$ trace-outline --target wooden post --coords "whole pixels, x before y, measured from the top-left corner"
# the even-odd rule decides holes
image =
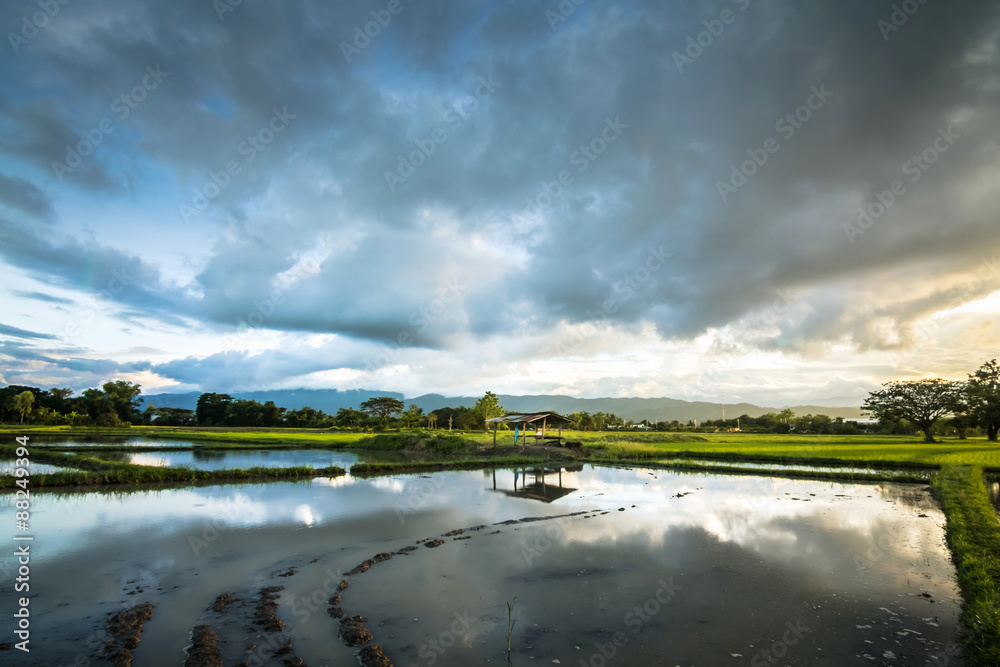
[[[494,421],[493,446],[494,450],[496,448],[497,438],[497,423],[495,422]]]
[[[546,424],[546,418],[543,418],[542,433],[542,444],[544,445],[545,436]]]

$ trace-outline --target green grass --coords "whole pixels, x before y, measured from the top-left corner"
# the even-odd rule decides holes
[[[613,466],[629,466],[675,470],[686,472],[702,472],[729,475],[775,476],[791,478],[811,479],[852,482],[876,482],[927,483],[931,475],[899,472],[865,472],[849,469],[843,471],[795,470],[779,468],[742,468],[738,466],[725,466],[686,461],[677,461],[665,462],[640,459],[633,460],[617,459],[590,459],[589,462]]]
[[[1000,444],[980,439],[957,440],[951,439],[935,444],[924,443],[916,436],[874,436],[792,435],[731,433],[687,435],[658,433],[610,435],[606,433],[563,432],[566,438],[583,442],[585,450],[603,458],[662,458],[675,456],[689,458],[722,458],[728,460],[748,460],[814,463],[847,462],[877,465],[906,464],[936,467],[945,464],[976,465],[1000,470]],[[689,438],[685,440],[671,440],[662,438],[671,435]],[[684,443],[682,448],[673,443]]]
[[[350,443],[347,447],[381,451],[399,451],[424,452],[447,455],[474,453],[478,451],[478,444],[473,440],[468,439],[462,436],[445,433],[435,433],[428,431],[411,431],[402,433],[380,434],[360,439]]]
[[[503,456],[501,457],[451,460],[443,461],[428,461],[393,463],[359,463],[351,466],[350,471],[352,475],[359,476],[427,472],[449,470],[474,470],[486,468],[523,465],[539,465],[551,462],[548,458],[533,456]]]
[[[99,437],[116,437],[185,440],[216,443],[280,445],[292,447],[342,447],[365,437],[364,433],[315,429],[271,429],[223,427],[215,428],[195,428],[140,426],[121,428],[76,427],[61,426],[43,427],[35,426],[19,428],[11,425],[0,426],[0,432],[10,438],[14,436],[76,438]]]
[[[981,468],[975,467],[947,466],[936,476],[933,485],[947,518],[946,537],[952,553],[964,602],[961,618],[967,667],[995,667],[1000,664],[1000,522],[989,500],[983,481]]]

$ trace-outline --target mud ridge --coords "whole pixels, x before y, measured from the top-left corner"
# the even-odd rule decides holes
[[[194,628],[192,634],[192,645],[188,652],[188,656],[184,663],[184,667],[222,667],[221,654],[218,635],[212,628],[206,625],[201,625]]]
[[[118,667],[130,667],[134,658],[132,652],[138,645],[142,632],[144,624],[152,619],[153,605],[148,603],[143,603],[129,609],[123,610],[112,616],[106,623],[106,631],[112,638],[104,646],[105,655]]]

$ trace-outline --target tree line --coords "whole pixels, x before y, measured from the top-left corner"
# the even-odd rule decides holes
[[[53,388],[48,390],[22,385],[10,385],[0,388],[0,421],[52,425],[71,425],[120,426],[134,423],[141,418],[138,408],[141,402],[139,385],[121,380],[105,382],[100,388],[88,388],[75,397],[72,388]]]
[[[947,417],[949,422],[957,431],[960,439],[964,439],[969,429],[981,428],[989,441],[996,441],[1000,430],[1000,367],[994,359],[985,363],[965,380],[948,380],[939,378],[905,381],[894,381],[883,384],[883,389],[872,391],[861,408],[881,421],[908,422],[921,431],[926,442],[935,442],[934,431],[937,423]]]

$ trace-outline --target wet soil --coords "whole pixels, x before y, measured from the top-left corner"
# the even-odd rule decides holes
[[[218,635],[212,628],[206,625],[201,625],[194,628],[192,634],[192,645],[188,653],[188,657],[184,663],[184,667],[222,667],[221,655]]]
[[[132,650],[138,647],[145,623],[151,620],[153,616],[153,605],[145,602],[129,609],[125,609],[113,615],[106,623],[105,629],[109,639],[105,644],[103,648],[104,655],[117,667],[128,667],[132,664],[133,658]]]

